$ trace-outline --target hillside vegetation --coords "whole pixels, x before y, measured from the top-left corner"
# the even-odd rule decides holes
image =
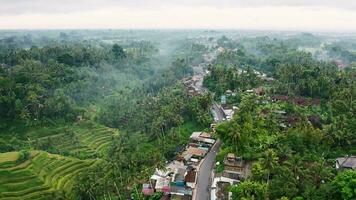
[[[14,199],[47,199],[51,198],[60,199],[65,199],[70,198],[70,191],[72,191],[76,177],[103,161],[95,159],[80,160],[80,159],[62,156],[41,151],[33,151],[29,152],[12,152],[0,154],[0,157],[8,161],[3,162],[3,159],[0,163],[0,186],[0,199],[9,200]],[[13,159],[15,155],[17,158]]]
[[[1,176],[0,181],[0,199],[72,199],[125,198],[135,192],[139,183],[174,154],[176,147],[187,142],[190,132],[206,126],[212,121],[209,112],[210,96],[190,97],[186,88],[180,83],[181,79],[191,76],[193,72],[191,65],[202,59],[202,54],[208,49],[196,48],[193,40],[186,40],[185,36],[171,37],[162,41],[161,35],[146,41],[141,35],[137,38],[131,38],[129,34],[118,33],[111,41],[103,39],[107,33],[101,33],[100,40],[94,39],[82,40],[68,33],[58,32],[54,36],[43,31],[32,36],[25,36],[16,33],[12,36],[3,36],[0,31],[0,153]]]

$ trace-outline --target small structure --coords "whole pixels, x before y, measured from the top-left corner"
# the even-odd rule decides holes
[[[229,153],[224,159],[225,171],[233,173],[239,173],[239,174],[243,172],[244,170],[244,163],[241,157],[236,157],[233,153]]]
[[[355,170],[356,168],[356,156],[349,156],[345,157],[341,157],[336,159],[336,169],[350,169]]]
[[[214,123],[210,125],[210,127],[212,130],[215,135],[216,130],[216,126],[218,126]]]
[[[263,96],[265,93],[265,91],[263,87],[261,85],[260,87],[253,89],[254,93],[259,96]]]

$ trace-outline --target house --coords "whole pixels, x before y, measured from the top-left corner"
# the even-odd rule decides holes
[[[184,168],[177,168],[174,173],[173,176],[172,183],[173,181],[176,185],[180,186],[184,186],[185,184],[184,179],[185,181],[185,177],[186,169]]]
[[[169,189],[169,193],[172,195],[185,196],[192,196],[192,189],[184,186],[171,185]]]
[[[187,187],[194,188],[195,188],[196,176],[196,172],[195,170],[191,170],[186,173],[184,181],[185,181]]]
[[[262,96],[265,94],[265,91],[263,87],[259,87],[254,89],[254,93],[257,95]]]
[[[190,135],[190,139],[194,140],[198,138],[200,137],[198,136],[200,136],[202,132],[193,132],[191,136]]]
[[[190,147],[189,146],[185,153],[189,155],[190,155],[201,158],[202,157],[204,157],[207,152],[207,151],[200,148]]]
[[[341,157],[336,159],[336,169],[350,169],[355,170],[356,168],[356,156],[349,156],[345,157]]]
[[[196,142],[205,143],[211,145],[215,143],[215,140],[213,139],[211,139],[211,135],[209,133],[203,132],[193,132],[191,136],[190,137],[191,140]]]

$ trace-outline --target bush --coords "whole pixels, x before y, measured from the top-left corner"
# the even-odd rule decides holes
[[[21,150],[19,153],[19,157],[16,161],[16,165],[17,164],[21,163],[29,159],[30,157],[30,152],[26,150]]]
[[[2,139],[0,139],[0,153],[3,152],[10,152],[16,150],[7,142],[6,142]]]

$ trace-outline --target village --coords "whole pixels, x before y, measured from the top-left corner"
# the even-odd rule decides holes
[[[248,89],[244,91],[236,91],[226,90],[224,94],[220,96],[220,102],[213,102],[211,106],[211,112],[214,122],[210,127],[209,131],[193,132],[189,139],[189,143],[177,153],[176,159],[167,163],[163,169],[156,169],[149,182],[143,184],[142,191],[144,195],[149,196],[157,192],[163,193],[161,200],[177,199],[188,200],[199,200],[203,199],[220,200],[231,200],[232,194],[229,190],[230,186],[238,184],[248,178],[251,174],[251,168],[254,162],[244,160],[241,155],[236,155],[232,152],[225,154],[222,162],[216,162],[216,156],[222,143],[217,139],[215,129],[218,124],[225,121],[230,121],[238,110],[238,105],[228,100],[233,99],[239,92],[249,95],[254,95],[258,104],[263,105],[272,105],[280,103],[290,103],[301,107],[312,106],[319,106],[321,103],[320,99],[315,99],[283,95],[275,95],[264,86],[259,87]],[[216,55],[215,53],[205,55],[205,62],[193,67],[195,73],[192,77],[184,79],[183,83],[186,87],[190,96],[195,96],[203,94],[207,92],[203,85],[204,76],[210,73],[205,67],[211,62]],[[286,130],[295,125],[298,121],[297,117],[282,109],[271,108],[273,109],[264,109],[260,111],[260,117],[266,118],[271,112],[276,116],[279,123],[279,128]],[[356,155],[336,158],[335,168],[338,170],[347,169],[356,170]],[[275,78],[269,77],[263,73],[254,70],[255,75],[267,85],[273,82]],[[310,124],[317,128],[321,128],[320,117],[313,115],[308,115],[307,118]],[[224,51],[224,49],[218,48],[218,51]],[[241,73],[245,72],[241,69]]]
[[[237,157],[233,153],[229,153],[226,157],[223,163],[215,163],[215,157],[221,145],[219,141],[214,137],[216,124],[230,119],[231,120],[237,108],[236,106],[228,106],[222,97],[221,104],[214,102],[211,107],[211,111],[214,121],[210,127],[210,131],[193,132],[190,137],[189,144],[178,152],[177,159],[167,163],[164,169],[156,169],[149,182],[142,185],[142,191],[144,195],[149,196],[156,192],[163,192],[162,200],[175,199],[192,200],[201,199],[228,199],[229,194],[226,194],[226,187],[238,183],[246,177],[247,171],[245,170],[244,163],[241,157]],[[204,76],[210,72],[204,69],[204,64],[193,67],[195,75],[182,81],[187,88],[190,96],[200,95],[206,92],[203,86],[203,82]],[[216,165],[224,165],[225,170],[219,174],[213,172]],[[206,62],[209,63],[214,55],[206,55]],[[231,92],[227,91],[227,95],[231,95]],[[198,179],[200,174],[202,180]]]

